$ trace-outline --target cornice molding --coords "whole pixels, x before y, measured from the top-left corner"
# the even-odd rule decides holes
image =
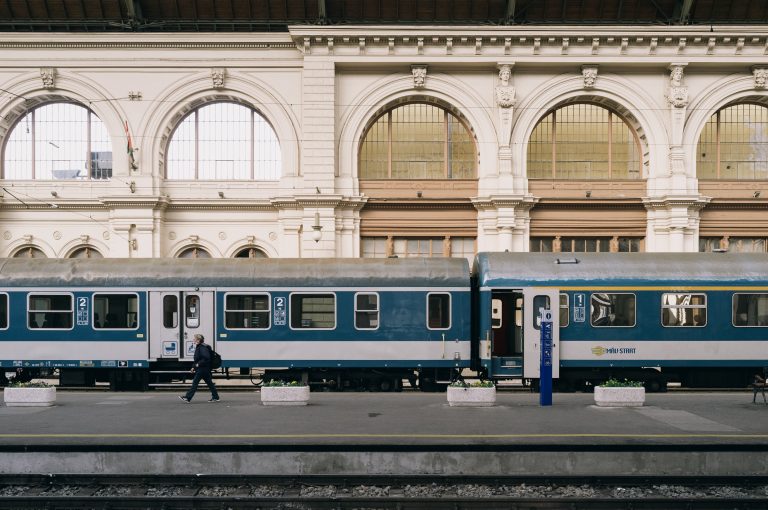
[[[306,55],[344,57],[395,56],[405,57],[444,56],[534,57],[569,58],[602,57],[627,59],[670,60],[685,58],[715,60],[722,58],[765,56],[768,52],[768,29],[754,26],[713,26],[708,28],[680,26],[658,27],[628,26],[562,26],[516,27],[438,26],[428,27],[406,26],[329,26],[289,26],[289,32],[297,48]]]
[[[298,195],[293,197],[276,197],[269,200],[271,207],[278,210],[300,210],[310,208],[331,208],[336,209],[359,210],[366,205],[370,198],[364,196],[346,197],[339,195]]]
[[[689,209],[698,210],[703,208],[710,203],[711,197],[699,195],[689,195],[691,196],[681,195],[677,196],[673,195],[665,195],[660,197],[643,197],[642,201],[645,207],[650,210],[665,210],[674,207],[685,207]]]
[[[540,199],[532,195],[512,195],[509,196],[474,197],[470,199],[473,206],[480,211],[494,211],[503,208],[510,208],[528,210],[532,208],[538,203]]]
[[[410,200],[394,199],[390,198],[386,199],[378,199],[370,198],[365,206],[365,210],[393,210],[397,209],[414,210],[474,210],[473,204],[467,199],[446,200],[434,199],[424,199]]]
[[[215,33],[197,34],[76,34],[43,34],[37,33],[33,35],[25,34],[0,34],[0,48],[26,48],[37,49],[41,48],[90,49],[255,49],[296,49],[295,45],[288,34],[220,34]]]

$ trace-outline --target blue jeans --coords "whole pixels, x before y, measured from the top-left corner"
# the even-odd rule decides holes
[[[200,380],[203,379],[211,392],[213,399],[219,399],[219,396],[211,376],[211,370],[208,368],[197,368],[193,379],[192,386],[185,395],[187,399],[191,401],[198,387]]]

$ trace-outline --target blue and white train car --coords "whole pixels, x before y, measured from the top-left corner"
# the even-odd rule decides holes
[[[418,380],[424,389],[451,378],[455,372],[470,365],[471,299],[469,268],[466,260],[448,259],[196,259],[101,259],[97,260],[7,259],[0,261],[0,366],[4,372],[16,369],[59,369],[64,383],[90,384],[97,380],[110,380],[115,388],[142,386],[165,379],[169,374],[189,367],[194,351],[192,337],[200,332],[224,358],[224,367],[268,368],[268,377],[301,378],[312,383],[338,387],[361,387],[383,390],[398,390],[403,379]]]
[[[553,311],[553,377],[558,378],[561,388],[581,388],[599,383],[610,377],[641,379],[650,391],[663,390],[668,381],[679,381],[690,387],[745,386],[751,381],[751,376],[768,365],[768,254],[688,253],[578,253],[481,253],[476,258],[474,272],[478,288],[479,367],[491,378],[523,378],[535,384],[539,377],[540,353],[539,308],[544,307]]]

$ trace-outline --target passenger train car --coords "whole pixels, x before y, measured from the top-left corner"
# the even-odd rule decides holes
[[[611,376],[642,380],[650,391],[664,390],[668,381],[679,381],[685,386],[716,387],[744,387],[751,381],[751,376],[768,365],[768,258],[767,254],[678,253],[567,254],[557,253],[481,253],[476,258],[474,270],[478,292],[479,363],[490,378],[522,377],[535,382],[539,376],[540,308],[549,308],[553,312],[553,376],[561,389],[582,389],[599,383]]]
[[[438,390],[469,368],[490,379],[521,379],[535,387],[539,379],[541,308],[553,310],[553,374],[559,389],[587,389],[610,377],[640,379],[650,391],[663,390],[670,380],[689,386],[745,386],[768,362],[768,257],[764,254],[607,254],[483,253],[476,256],[472,274],[465,259],[102,259],[96,260],[0,259],[0,375],[22,369],[28,375],[57,369],[64,385],[89,385],[108,380],[114,389],[140,389],[179,378],[191,365],[194,333],[202,333],[223,358],[226,370],[265,368],[265,377],[304,381],[328,389],[400,390],[404,379],[424,390]]]
[[[29,372],[58,368],[63,384],[92,384],[98,380],[109,380],[114,389],[138,389],[170,379],[190,367],[194,351],[193,335],[200,332],[221,355],[226,368],[266,367],[274,377],[298,379],[335,388],[358,387],[381,390],[398,390],[405,378],[428,387],[471,364],[470,276],[466,259],[323,259],[222,260],[218,259],[90,259],[7,259],[0,261],[0,365],[4,373],[21,367]]]

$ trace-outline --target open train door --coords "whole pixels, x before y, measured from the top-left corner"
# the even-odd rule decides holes
[[[214,291],[196,291],[190,290],[178,292],[150,291],[150,359],[157,359],[170,358],[182,361],[192,361],[194,353],[194,335],[198,333],[203,334],[208,344],[214,347]]]
[[[523,377],[529,379],[540,379],[541,349],[541,324],[540,309],[545,308],[551,310],[552,326],[552,378],[559,378],[559,293],[558,289],[533,287],[523,289],[524,298],[523,303]]]

